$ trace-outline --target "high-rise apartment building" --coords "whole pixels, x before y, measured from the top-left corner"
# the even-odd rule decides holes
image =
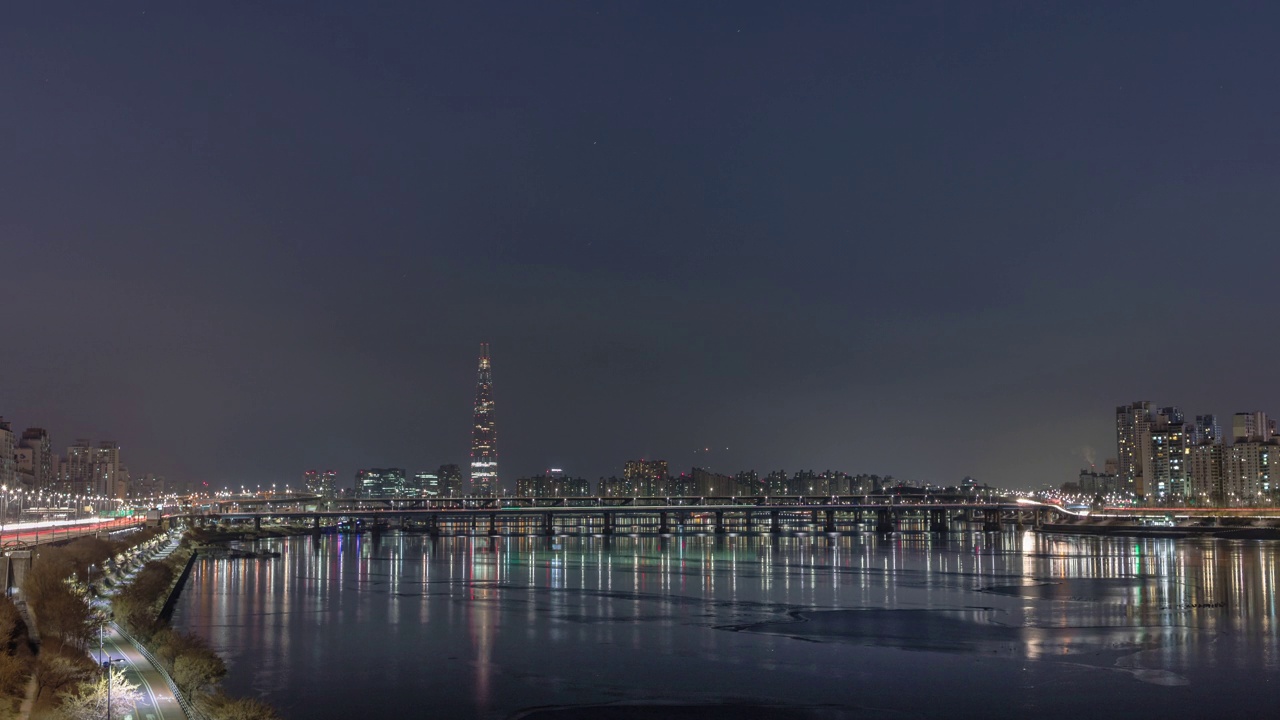
[[[562,471],[554,470],[548,470],[546,474],[517,480],[517,496],[533,498],[558,497],[585,497],[590,495],[590,482],[584,478],[575,478],[566,476]]]
[[[0,484],[10,488],[15,487],[16,480],[15,445],[11,424],[0,417]]]
[[[304,471],[303,480],[303,487],[307,492],[317,495],[322,499],[332,499],[336,496],[337,488],[337,472],[332,470],[321,471],[313,470]]]
[[[1157,415],[1157,421],[1147,427],[1149,455],[1144,458],[1144,477],[1147,493],[1158,499],[1185,499],[1189,493],[1186,461],[1187,449],[1185,424],[1178,422],[1171,422],[1167,419],[1176,416],[1162,413]],[[1179,412],[1176,417],[1181,417]]]
[[[1143,475],[1145,460],[1150,454],[1148,426],[1154,418],[1153,404],[1147,400],[1116,407],[1116,425],[1117,455],[1121,482],[1128,492],[1132,492],[1141,497],[1146,495],[1147,491],[1146,479]]]
[[[94,471],[96,454],[90,439],[77,439],[73,445],[68,447],[62,482],[61,491],[75,495],[82,495],[89,494],[93,491]]]
[[[624,462],[623,485],[612,489],[624,489],[628,491],[620,494],[636,496],[656,496],[668,494],[667,482],[668,478],[668,464],[666,460],[641,460],[628,461]]]
[[[1274,434],[1274,426],[1265,412],[1255,411],[1253,412],[1243,412],[1234,414],[1232,427],[1233,442],[1239,442],[1251,440],[1265,441]]]
[[[704,496],[728,497],[736,494],[737,486],[735,478],[724,474],[716,473],[702,468],[694,467],[691,473],[694,495]]]
[[[1196,445],[1207,443],[1220,443],[1224,441],[1217,415],[1212,414],[1194,416],[1195,420],[1189,439],[1189,444]]]
[[[30,450],[30,469],[33,479],[33,487],[38,490],[55,483],[54,464],[51,440],[47,431],[41,428],[28,428],[23,433],[18,447]]]
[[[107,440],[100,442],[94,452],[93,461],[93,481],[89,491],[102,496],[115,497],[121,467],[120,458],[120,446],[114,441]]]
[[[1280,467],[1280,444],[1255,439],[1237,442],[1226,449],[1223,491],[1227,505],[1255,505],[1271,500]]]
[[[1224,504],[1225,500],[1223,490],[1226,469],[1227,447],[1220,442],[1195,444],[1188,448],[1187,472],[1189,485],[1189,499],[1193,504],[1203,506]]]
[[[165,494],[165,478],[148,473],[137,478],[133,478],[129,484],[129,496],[136,498],[150,498],[157,499]]]
[[[488,343],[482,343],[479,363],[472,435],[471,462],[471,494],[479,496],[492,496],[499,487],[491,361]]]

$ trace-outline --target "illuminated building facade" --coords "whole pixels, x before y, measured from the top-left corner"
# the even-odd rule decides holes
[[[1196,445],[1189,448],[1188,459],[1188,479],[1190,487],[1190,498],[1194,504],[1205,506],[1222,504],[1226,502],[1223,490],[1226,468],[1226,460],[1228,447],[1220,442],[1213,442]]]
[[[1144,458],[1149,457],[1149,440],[1148,427],[1154,415],[1152,402],[1146,401],[1138,401],[1131,404],[1117,407],[1116,412],[1116,428],[1117,452],[1120,478],[1127,491],[1132,492],[1141,497],[1146,494],[1146,479],[1143,474]]]
[[[625,491],[611,494],[611,495],[654,496],[665,494],[670,491],[667,487],[668,475],[668,464],[666,460],[627,460],[624,465],[623,484],[612,489]]]
[[[517,496],[534,498],[545,497],[585,497],[590,495],[590,482],[583,478],[567,477],[561,469],[550,469],[545,474],[527,478],[521,478],[517,480]]]
[[[405,497],[406,489],[406,470],[397,468],[374,468],[357,472],[356,483],[357,496],[362,499],[397,498]]]
[[[473,429],[471,460],[470,494],[478,496],[492,496],[499,486],[491,363],[488,343],[482,343],[479,363]]]
[[[317,495],[324,499],[332,499],[336,496],[337,484],[337,472],[332,470],[323,471],[309,470],[304,473],[303,484],[306,491]]]

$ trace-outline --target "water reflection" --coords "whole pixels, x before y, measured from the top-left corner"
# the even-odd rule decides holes
[[[368,714],[371,701],[391,716],[414,716],[427,704],[442,716],[507,717],[529,707],[603,703],[754,702],[929,714],[940,709],[990,711],[993,697],[1053,718],[1084,710],[1094,718],[1166,708],[1189,712],[1207,696],[1193,689],[1234,690],[1261,709],[1279,699],[1273,678],[1278,668],[1275,577],[1278,543],[1010,535],[958,535],[942,540],[925,535],[734,537],[431,538],[413,535],[304,537],[261,543],[282,553],[278,560],[202,559],[196,564],[174,621],[206,635],[231,661],[230,690],[264,695],[293,718]]]

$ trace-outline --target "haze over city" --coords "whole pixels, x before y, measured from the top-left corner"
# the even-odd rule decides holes
[[[315,2],[290,6],[80,5],[74,21],[42,4],[13,4],[0,15],[0,126],[7,137],[0,188],[4,305],[11,309],[0,366],[0,414],[19,425],[51,428],[60,447],[78,437],[116,439],[135,466],[181,483],[258,484],[295,480],[304,468],[421,467],[467,462],[477,344],[491,342],[503,480],[555,467],[589,478],[619,473],[626,458],[665,457],[674,469],[834,469],[953,484],[967,474],[997,486],[1060,484],[1088,462],[1115,455],[1113,407],[1146,396],[1213,414],[1280,407],[1280,396],[1262,380],[1280,341],[1270,328],[1277,217],[1275,59],[1280,10],[1270,5],[1125,4],[944,5],[711,3],[633,6],[535,3],[493,7]]]

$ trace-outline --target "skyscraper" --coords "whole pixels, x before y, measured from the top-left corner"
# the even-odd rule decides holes
[[[491,363],[488,343],[482,343],[479,364],[473,430],[471,461],[471,494],[481,496],[492,496],[499,484],[497,464],[496,439]]]

